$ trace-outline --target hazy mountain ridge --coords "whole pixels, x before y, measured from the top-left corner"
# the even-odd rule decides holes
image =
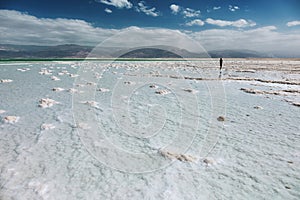
[[[195,53],[182,49],[174,47],[163,47],[159,46],[147,47],[139,49],[127,49],[119,47],[107,47],[95,48],[91,46],[84,46],[72,44],[59,45],[55,46],[46,46],[26,45],[22,45],[0,44],[0,59],[26,58],[30,59],[31,58],[84,58],[88,57],[107,58],[119,57],[126,58],[177,58],[181,57],[186,58],[200,58],[209,57],[216,58],[220,57],[229,58],[261,58],[280,57],[282,56],[278,55],[268,54],[245,49],[239,50],[216,50],[200,53]],[[281,57],[288,57],[287,54]],[[296,55],[291,56],[296,58]]]

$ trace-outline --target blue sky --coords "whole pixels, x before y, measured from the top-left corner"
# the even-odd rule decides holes
[[[135,0],[74,0],[70,1],[56,0],[1,0],[0,7],[0,20],[2,24],[2,28],[1,32],[6,32],[1,40],[6,43],[43,44],[46,43],[58,44],[63,43],[95,44],[119,31],[133,27],[143,29],[151,29],[156,30],[158,35],[160,30],[179,31],[197,40],[201,37],[202,43],[209,49],[218,49],[233,48],[245,48],[255,50],[262,50],[267,51],[273,49],[272,41],[278,41],[278,45],[284,42],[288,42],[293,46],[292,50],[296,50],[298,42],[300,30],[300,0],[247,1],[243,0],[147,0],[143,1]],[[235,39],[244,39],[248,42],[255,42],[257,45],[248,46],[242,43],[235,44]],[[264,37],[261,42],[268,40],[269,43],[261,44],[255,37]],[[90,32],[92,39],[89,40],[81,38]],[[78,32],[76,36],[75,27],[77,22]],[[49,30],[47,32],[41,30],[43,29]],[[288,49],[288,43],[284,47]],[[85,33],[84,29],[90,31]],[[56,42],[54,36],[58,37]],[[13,32],[9,35],[7,32]],[[50,30],[51,26],[54,30]],[[268,38],[268,34],[272,39]],[[215,43],[220,45],[212,45]],[[265,44],[266,48],[262,48]]]

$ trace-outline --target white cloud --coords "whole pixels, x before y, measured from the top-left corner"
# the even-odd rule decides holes
[[[97,0],[97,2],[101,2],[101,3],[117,7],[118,8],[125,8],[129,9],[132,8],[132,3],[127,0],[99,0],[101,1]]]
[[[100,42],[118,32],[118,30],[112,29],[106,29],[94,27],[89,23],[85,21],[76,19],[65,19],[59,18],[55,19],[45,18],[39,18],[23,13],[17,11],[7,10],[0,10],[0,19],[1,23],[0,30],[1,34],[0,39],[1,43],[22,44],[49,45],[64,44],[68,44],[73,43],[85,45],[92,45],[96,43]]]
[[[170,8],[173,14],[177,14],[179,12],[180,8],[181,7],[175,4],[171,4],[173,5],[170,5]]]
[[[202,20],[198,19],[196,19],[191,21],[185,24],[188,26],[192,26],[196,25],[199,26],[203,26],[205,24]]]
[[[222,8],[220,6],[216,6],[212,8],[214,9],[212,10],[218,10]]]
[[[140,2],[139,2],[137,7],[136,8],[136,9],[138,12],[142,12],[146,14],[147,15],[155,17],[159,16],[159,13],[157,12],[155,7],[151,8],[150,8],[144,4],[146,3],[142,1]]]
[[[107,8],[104,10],[106,13],[112,13],[112,10],[111,10]]]
[[[272,52],[274,53],[279,52],[289,54],[295,54],[300,51],[300,32],[286,33],[282,33],[278,32],[275,26],[269,26],[248,30],[240,30],[218,29],[213,29],[196,32],[191,33],[190,36],[194,39],[200,42],[207,50],[220,49],[248,49],[257,51],[268,52]]]
[[[222,29],[213,29],[196,32],[190,31],[183,31],[158,28],[154,28],[148,29],[136,27],[130,27],[123,29],[107,29],[95,27],[86,21],[74,19],[60,19],[39,18],[16,11],[6,10],[0,10],[0,19],[1,23],[0,30],[1,33],[0,38],[1,43],[14,44],[49,45],[67,44],[96,45],[104,41],[107,45],[116,46],[123,45],[125,40],[127,44],[133,46],[150,45],[148,46],[159,45],[168,45],[185,48],[189,50],[193,50],[191,47],[194,40],[199,42],[206,50],[221,49],[248,49],[258,51],[263,51],[270,52],[279,51],[288,54],[295,54],[300,52],[300,31],[286,32],[279,32],[275,26],[270,26],[246,30],[240,29],[236,30]],[[195,39],[186,43],[186,36]],[[122,32],[129,33],[123,34],[119,37]]]
[[[288,27],[295,26],[296,26],[300,25],[300,21],[291,21],[286,24]]]
[[[187,8],[183,10],[182,14],[183,14],[185,18],[198,17],[199,17],[201,12],[199,10],[195,10],[190,8]]]
[[[256,23],[250,20],[241,19],[234,21],[219,20],[215,20],[210,18],[207,18],[205,22],[212,25],[221,26],[219,27],[231,26],[241,28],[248,27],[252,27],[256,25]]]
[[[173,14],[176,14],[180,12],[180,14],[184,16],[184,18],[188,18],[199,17],[201,13],[201,11],[200,10],[196,10],[189,8],[185,8],[175,4],[172,4],[170,7],[171,10]]]
[[[233,12],[240,9],[238,6],[235,6],[229,5],[229,10]]]

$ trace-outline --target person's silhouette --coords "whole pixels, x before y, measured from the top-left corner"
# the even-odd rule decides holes
[[[220,65],[220,71],[222,69],[223,63],[223,59],[221,57],[219,61]]]

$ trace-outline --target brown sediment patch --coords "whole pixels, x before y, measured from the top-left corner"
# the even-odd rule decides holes
[[[276,91],[267,91],[259,90],[248,88],[242,88],[239,90],[241,90],[247,93],[254,94],[268,94],[279,95],[280,93]]]
[[[300,90],[290,90],[292,89],[282,90],[270,91],[260,90],[248,88],[242,88],[239,90],[241,90],[247,93],[256,94],[263,94],[278,95],[285,96],[288,94],[286,93],[300,94]]]
[[[239,72],[244,73],[242,72],[251,73],[255,73],[257,71],[255,70],[237,70],[234,72]]]
[[[242,77],[230,77],[222,80],[233,80],[250,81],[255,81],[267,83],[285,84],[292,85],[300,85],[300,82],[298,81],[281,80],[266,80],[258,78],[254,78]]]
[[[162,155],[167,158],[172,159],[176,159],[182,162],[192,162],[196,161],[196,158],[190,155],[182,154],[175,153],[167,151],[160,151],[161,155]]]

